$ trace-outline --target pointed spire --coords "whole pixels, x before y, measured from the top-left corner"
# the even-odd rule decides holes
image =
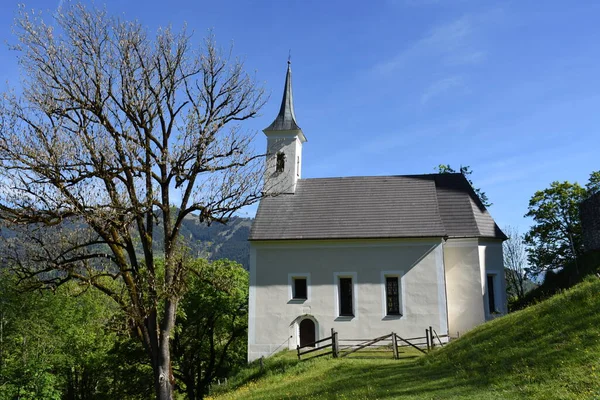
[[[271,125],[264,130],[266,131],[278,131],[301,130],[296,121],[294,110],[292,88],[291,65],[290,59],[288,58],[288,64],[283,97],[279,113],[278,115]]]

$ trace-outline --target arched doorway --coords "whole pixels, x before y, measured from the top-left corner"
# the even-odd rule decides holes
[[[300,323],[299,326],[300,342],[300,346],[303,346],[312,343],[316,341],[315,333],[316,329],[315,328],[315,324],[313,320],[308,318],[304,318]]]

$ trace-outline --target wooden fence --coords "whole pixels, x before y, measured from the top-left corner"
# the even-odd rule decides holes
[[[306,344],[302,346],[297,346],[298,359],[301,360],[301,357],[307,354],[313,353],[331,348],[331,350],[316,354],[315,354],[308,358],[315,358],[331,354],[335,358],[337,358],[339,354],[338,334],[332,327],[331,332],[331,336],[311,343]],[[325,343],[327,344],[320,344]],[[307,349],[309,350],[302,350]]]
[[[297,353],[299,361],[328,355],[332,355],[333,358],[346,357],[351,354],[367,349],[380,348],[391,348],[394,359],[399,359],[400,355],[399,348],[406,347],[411,347],[425,354],[435,348],[435,339],[440,347],[445,344],[442,339],[450,340],[448,335],[438,335],[435,330],[430,327],[425,330],[425,336],[421,337],[407,338],[400,337],[395,332],[372,339],[338,339],[338,332],[331,328],[331,336],[319,340],[302,346],[297,346]],[[340,342],[347,344],[340,346]]]

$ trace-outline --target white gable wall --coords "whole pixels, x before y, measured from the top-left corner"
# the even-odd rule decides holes
[[[504,270],[502,241],[489,241],[479,240],[479,252],[480,266],[482,285],[482,295],[484,307],[484,312],[486,320],[492,319],[499,315],[508,313],[506,290],[506,284]],[[490,313],[488,302],[489,291],[487,287],[487,275],[494,275],[494,295],[496,306],[496,313]]]
[[[485,321],[485,317],[482,298],[482,276],[479,258],[478,239],[448,239],[444,245],[444,257],[447,291],[449,330],[451,336],[462,334]]]
[[[251,242],[250,276],[251,280],[249,314],[249,361],[269,355],[278,350],[295,348],[299,342],[298,325],[302,318],[311,317],[317,324],[317,340],[329,336],[332,327],[339,332],[339,339],[368,339],[394,332],[406,338],[424,336],[426,327],[432,326],[439,335],[446,334],[448,327],[444,275],[444,256],[440,239],[384,240],[306,241]],[[340,276],[353,278],[354,292],[354,317],[339,317],[337,280]],[[401,306],[402,316],[386,316],[384,284],[386,276],[400,276]],[[309,298],[305,301],[291,300],[290,279],[294,274],[309,274]],[[257,264],[261,268],[257,274]]]
[[[444,256],[447,290],[449,329],[451,336],[455,336],[463,334],[485,321],[507,313],[506,286],[503,265],[502,242],[498,240],[480,240],[472,238],[469,239],[448,239],[444,245]],[[497,313],[489,313],[488,298],[487,275],[494,275],[494,295]]]

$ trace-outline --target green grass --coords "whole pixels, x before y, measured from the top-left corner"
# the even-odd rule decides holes
[[[220,399],[488,399],[600,399],[600,279],[591,278],[573,288],[536,305],[485,324],[481,326],[441,349],[423,357],[414,357],[417,352],[404,354],[410,357],[399,360],[381,358],[365,359],[354,358],[334,359],[324,357],[311,361],[297,362],[294,352],[286,352],[266,360],[263,372],[256,362],[231,379],[227,388],[221,387],[213,392],[213,398]]]

